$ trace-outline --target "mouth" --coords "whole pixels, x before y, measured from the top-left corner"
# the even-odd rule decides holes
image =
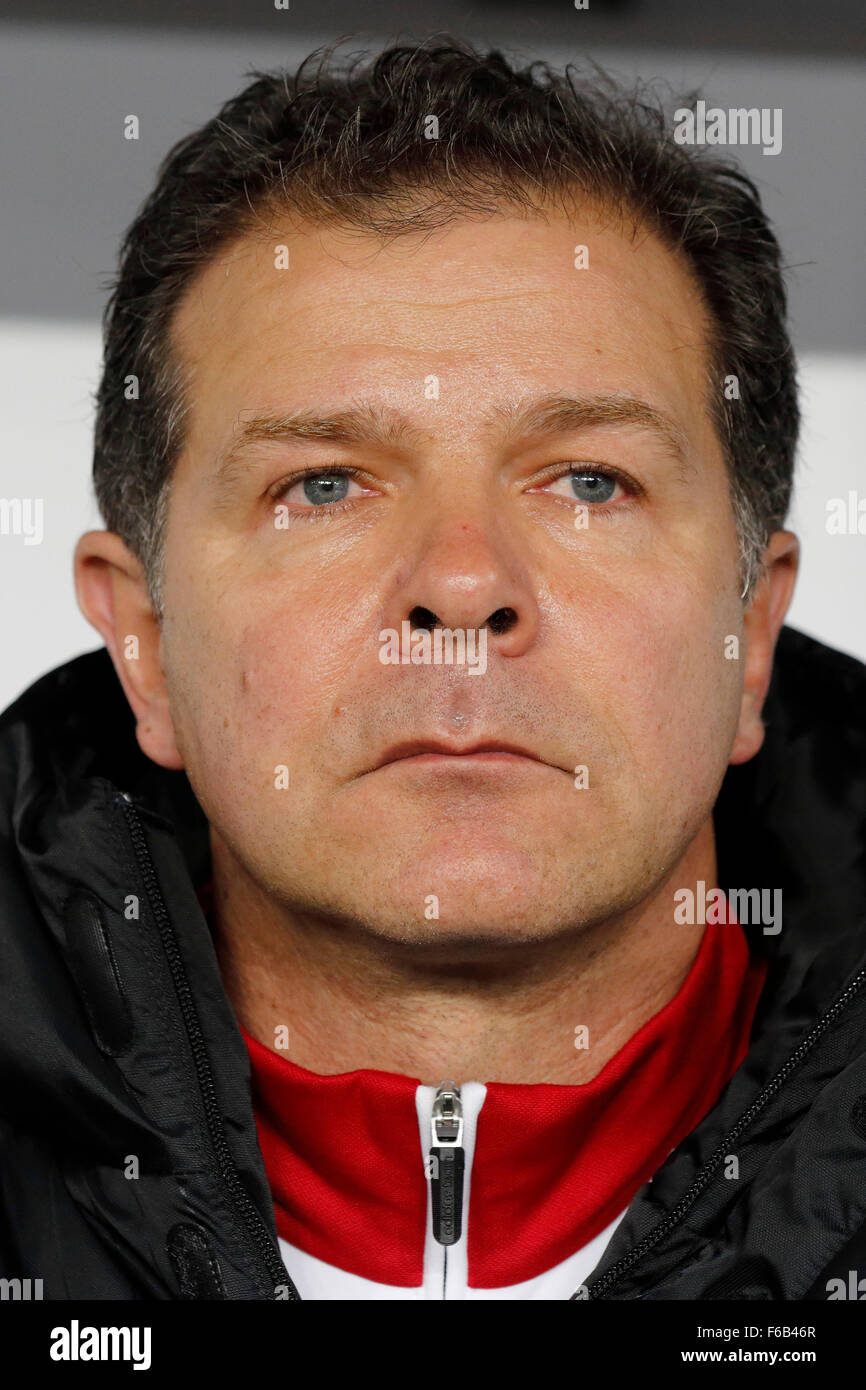
[[[396,762],[418,765],[428,764],[434,765],[457,760],[467,765],[491,765],[530,761],[543,765],[547,765],[536,753],[519,745],[497,740],[488,740],[462,745],[444,740],[413,740],[396,744],[386,752],[374,770]]]

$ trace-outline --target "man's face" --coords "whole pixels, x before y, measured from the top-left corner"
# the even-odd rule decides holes
[[[221,853],[286,909],[364,924],[381,936],[415,942],[540,939],[605,918],[642,901],[673,867],[710,816],[737,729],[742,681],[739,661],[725,659],[725,637],[742,631],[736,536],[722,454],[707,413],[707,318],[685,268],[658,240],[588,214],[574,219],[501,216],[383,245],[371,237],[314,227],[236,243],[201,272],[176,318],[175,339],[193,378],[188,441],[172,484],[165,552],[162,654],[177,745]],[[486,671],[459,664],[383,664],[381,632],[427,621],[477,633],[503,608],[511,613],[487,630]],[[562,402],[610,397],[641,402],[670,424],[670,436],[639,419],[602,424]],[[244,425],[262,415],[332,421],[351,412],[350,420],[251,442],[220,472]],[[430,740],[459,751],[383,762],[398,744]],[[482,741],[512,744],[535,756],[458,755]],[[589,268],[575,266],[575,246],[588,246]]]

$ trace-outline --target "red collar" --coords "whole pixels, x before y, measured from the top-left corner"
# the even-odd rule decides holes
[[[602,1231],[709,1110],[746,1053],[751,1024],[766,971],[765,961],[752,960],[740,925],[708,923],[689,973],[676,995],[622,1047],[591,1082],[579,1085],[489,1083],[477,1126],[467,1241],[469,1286],[492,1289],[530,1279],[561,1262]],[[311,1072],[261,1044],[242,1029],[251,1062],[253,1100],[259,1140],[274,1201],[278,1233],[291,1244],[332,1265],[379,1283],[409,1287],[421,1285],[427,1211],[427,1186],[415,1107],[416,1079],[368,1068],[331,1076]]]

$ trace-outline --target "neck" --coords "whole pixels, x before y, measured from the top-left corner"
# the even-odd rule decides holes
[[[288,1046],[282,1054],[300,1066],[324,1075],[369,1068],[408,1075],[430,1086],[442,1081],[577,1084],[591,1080],[614,1054],[678,992],[698,951],[704,928],[674,923],[672,884],[716,883],[715,845],[710,817],[675,867],[649,897],[628,912],[545,941],[491,947],[489,943],[450,948],[447,959],[419,947],[382,939],[363,927],[291,911],[261,891],[218,836],[213,835],[214,926],[219,963],[230,1000],[244,1028],[266,1046],[284,1048],[288,1028]]]

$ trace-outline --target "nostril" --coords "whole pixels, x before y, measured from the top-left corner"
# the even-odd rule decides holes
[[[495,611],[488,620],[488,625],[491,631],[496,635],[500,635],[509,631],[516,621],[517,616],[514,610],[508,607],[504,607]]]
[[[440,620],[434,613],[422,606],[416,606],[410,611],[409,619],[412,629],[421,629],[432,630]]]
[[[501,635],[509,631],[514,625],[517,620],[517,615],[514,609],[506,607],[493,611],[486,624],[494,635]],[[409,615],[409,621],[413,630],[421,629],[432,630],[441,624],[439,617],[429,609],[419,605],[413,608]]]

